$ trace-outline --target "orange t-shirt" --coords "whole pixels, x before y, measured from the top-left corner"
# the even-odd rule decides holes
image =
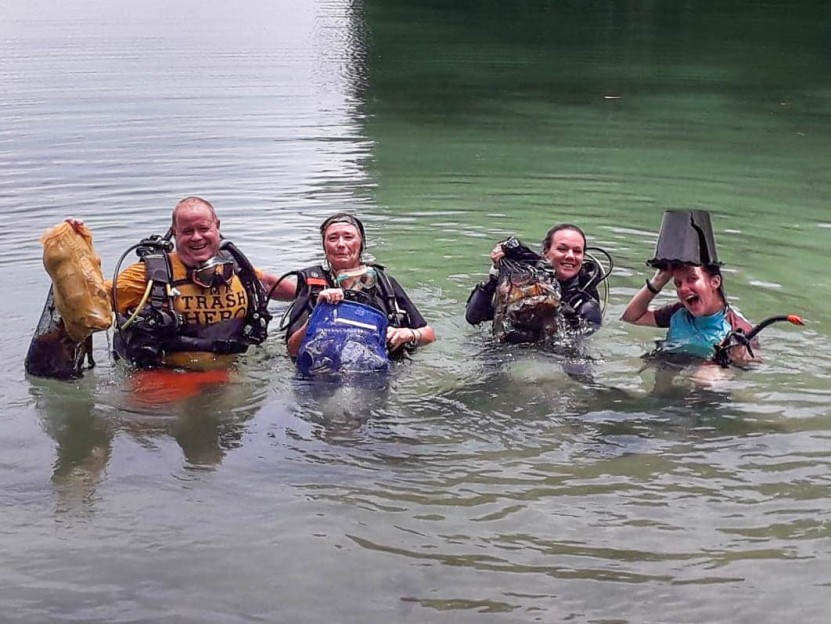
[[[184,265],[176,252],[170,252],[169,257],[172,270],[173,303],[175,311],[181,314],[187,333],[218,339],[239,338],[248,309],[248,295],[239,277],[235,273],[229,284],[214,288],[207,288],[194,283],[188,278],[188,268]],[[141,261],[130,266],[118,275],[115,302],[119,313],[126,314],[136,308],[143,298],[148,282],[146,265]],[[192,368],[212,368],[233,362],[233,356],[191,352],[166,354],[164,364]],[[262,271],[255,270],[257,277],[262,278]]]

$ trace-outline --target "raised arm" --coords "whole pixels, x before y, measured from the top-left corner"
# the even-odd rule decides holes
[[[647,280],[643,287],[633,296],[623,313],[620,319],[626,322],[638,325],[655,326],[656,322],[654,312],[649,309],[649,305],[655,297],[666,285],[672,279],[672,272],[664,270],[658,270],[651,280]]]

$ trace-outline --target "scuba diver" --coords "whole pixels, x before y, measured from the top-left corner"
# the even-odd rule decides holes
[[[654,257],[646,263],[657,271],[632,298],[623,312],[622,320],[631,324],[668,328],[667,336],[654,351],[653,355],[672,355],[691,356],[716,363],[725,368],[733,364],[741,366],[760,361],[757,335],[761,330],[777,321],[785,321],[802,326],[803,320],[794,315],[770,317],[754,327],[728,303],[723,286],[723,281],[708,212],[700,210],[670,210],[665,212]],[[649,307],[652,301],[671,280],[674,284],[678,301],[654,309]]]
[[[721,271],[717,263],[697,266],[679,266],[657,270],[653,278],[647,282],[630,301],[623,313],[622,320],[633,324],[667,328],[667,336],[657,349],[657,353],[689,355],[707,360],[715,359],[718,346],[733,332],[749,333],[753,327],[744,317],[729,305],[724,294]],[[731,362],[744,365],[758,360],[758,343],[744,345],[736,344],[730,347],[729,358]],[[671,280],[674,282],[678,301],[655,309],[650,309],[649,304]]]
[[[129,248],[117,263],[111,304],[116,315],[115,356],[127,360],[139,368],[168,367],[195,369],[226,367],[250,346],[264,342],[270,317],[266,295],[288,301],[294,296],[295,284],[291,279],[278,284],[277,277],[255,269],[234,244],[221,236],[219,219],[211,203],[197,197],[189,197],[180,201],[173,210],[171,228],[165,237],[152,236]],[[125,257],[134,249],[141,260],[118,273]],[[82,222],[69,219],[73,227]]]
[[[542,255],[537,254],[513,237],[496,244],[490,255],[493,264],[488,279],[476,285],[467,300],[465,319],[473,326],[489,320],[494,321],[494,335],[502,342],[536,342],[563,332],[590,334],[602,325],[603,308],[598,289],[603,284],[606,299],[608,295],[607,279],[613,267],[611,256],[600,248],[588,248],[585,233],[573,224],[560,224],[551,228],[542,243]],[[605,257],[608,268],[604,268],[590,252],[597,252]]]
[[[347,372],[369,372],[360,368],[382,368],[390,357],[435,341],[435,334],[397,281],[387,274],[384,266],[366,262],[362,258],[366,243],[364,225],[358,218],[346,213],[338,213],[326,219],[320,227],[325,263],[293,272],[297,280],[296,297],[280,326],[285,327],[288,354],[296,360],[301,372],[343,372],[343,366],[351,365],[356,370]],[[347,363],[346,347],[361,351]]]

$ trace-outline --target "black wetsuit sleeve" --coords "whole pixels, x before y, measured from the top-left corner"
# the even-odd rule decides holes
[[[476,325],[483,322],[492,320],[494,316],[493,299],[497,285],[497,280],[492,278],[476,285],[469,295],[466,305],[465,316],[466,320],[469,324]]]
[[[395,298],[398,305],[406,314],[408,321],[406,326],[413,329],[417,329],[425,326],[428,324],[399,283],[392,277],[387,275],[392,286]]]

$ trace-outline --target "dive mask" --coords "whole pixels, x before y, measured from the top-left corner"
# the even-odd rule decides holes
[[[196,284],[202,287],[215,289],[221,286],[230,284],[234,274],[234,263],[230,260],[221,258],[220,256],[215,256],[198,267],[192,269],[191,276],[191,280]]]
[[[337,287],[347,290],[367,290],[375,286],[377,282],[377,273],[373,267],[367,266],[341,272],[335,279]]]

